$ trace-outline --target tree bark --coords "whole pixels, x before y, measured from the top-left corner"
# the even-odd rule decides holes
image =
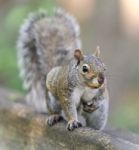
[[[6,89],[0,88],[0,146],[2,150],[17,150],[21,149],[28,150],[139,150],[139,136],[122,130],[112,129],[108,129],[102,132],[100,131],[96,131],[87,127],[83,127],[71,132],[66,130],[66,125],[65,120],[51,127],[48,126],[46,122],[48,117],[47,114],[41,114],[36,112],[31,108],[24,103],[24,99],[21,95],[16,92],[10,91]]]

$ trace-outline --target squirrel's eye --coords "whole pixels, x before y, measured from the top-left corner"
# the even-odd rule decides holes
[[[89,71],[89,67],[86,63],[84,66],[83,64],[82,71],[85,73]]]

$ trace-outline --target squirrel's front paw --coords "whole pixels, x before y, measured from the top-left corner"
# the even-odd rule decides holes
[[[82,127],[82,124],[79,122],[75,120],[70,120],[67,125],[67,129],[70,131],[73,131],[75,128]]]
[[[50,115],[48,118],[47,123],[50,127],[51,126],[60,121],[63,120],[63,117],[59,115],[55,114],[56,115]]]

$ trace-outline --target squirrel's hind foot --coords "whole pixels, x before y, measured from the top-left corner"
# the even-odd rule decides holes
[[[63,118],[61,115],[55,114],[54,115],[50,115],[48,118],[47,123],[50,127],[51,126],[64,119]]]

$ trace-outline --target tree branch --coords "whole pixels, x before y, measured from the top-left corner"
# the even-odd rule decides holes
[[[114,129],[109,129],[103,132],[98,131],[88,128],[79,128],[72,132],[66,130],[66,125],[64,121],[57,124],[52,127],[47,126],[47,115],[38,113],[34,110],[28,106],[24,104],[23,98],[20,94],[6,90],[7,89],[0,88],[0,145],[2,148],[14,150],[23,149],[33,149],[50,150],[54,149],[59,150],[69,150],[73,149],[74,150],[78,149],[83,150],[128,150],[139,150],[139,138],[137,135],[123,131]],[[12,101],[15,100],[15,102]]]

